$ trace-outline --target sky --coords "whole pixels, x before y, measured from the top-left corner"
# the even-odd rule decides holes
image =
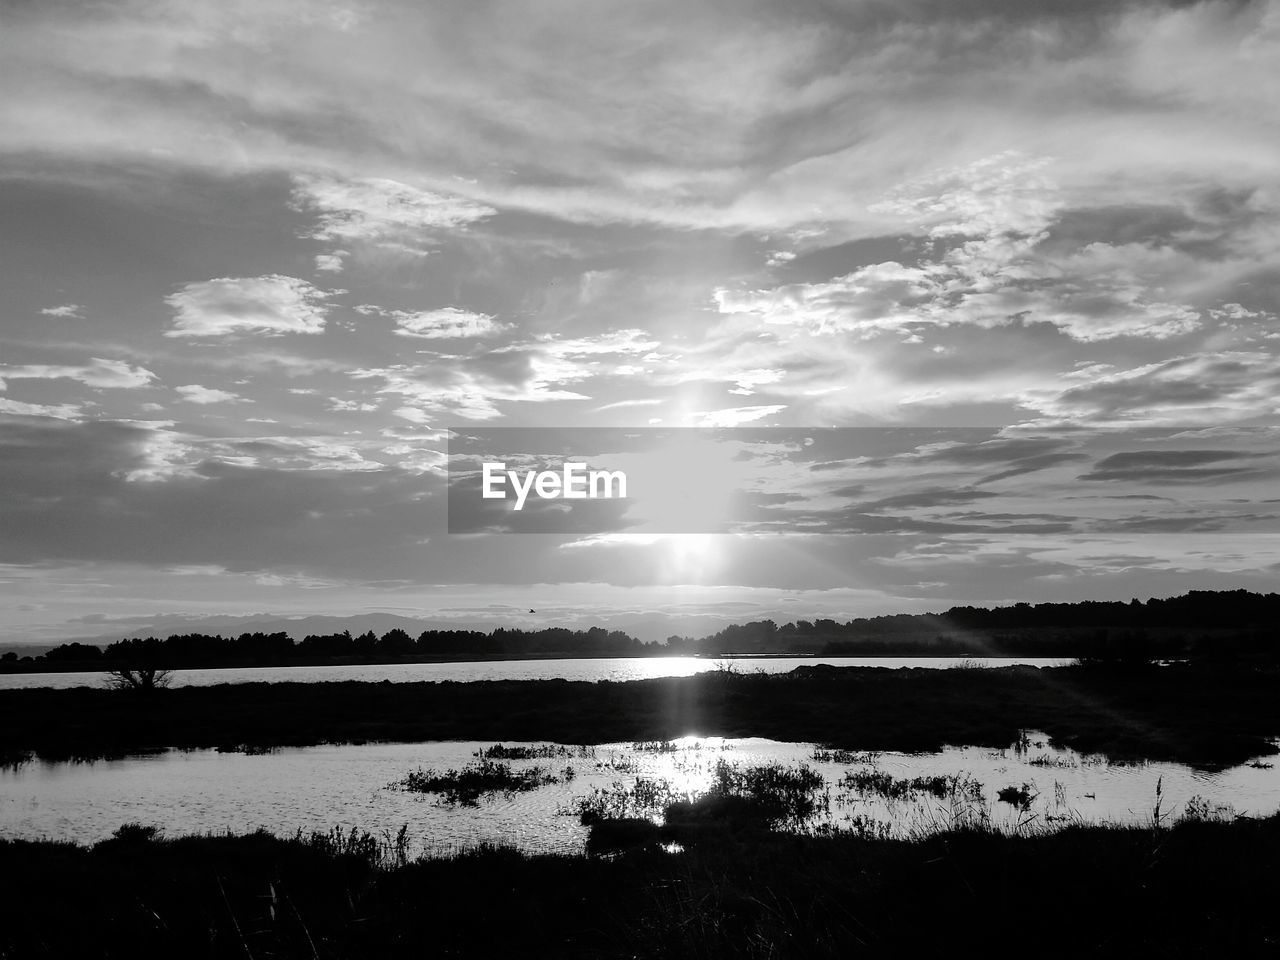
[[[731,621],[942,610],[953,604],[1168,596],[1195,588],[1274,588],[1280,567],[1280,2],[1036,2],[1032,0],[543,1],[194,2],[0,2],[0,524],[0,642],[37,642],[124,630],[148,617],[387,612],[471,622],[586,625],[605,616],[696,615]],[[796,439],[763,455],[762,503],[792,504],[807,523],[728,536],[542,526],[537,533],[447,532],[447,447],[450,432],[496,428],[789,428]],[[811,455],[804,431],[876,427],[905,440],[889,452]],[[721,473],[692,469],[677,478],[714,507]]]

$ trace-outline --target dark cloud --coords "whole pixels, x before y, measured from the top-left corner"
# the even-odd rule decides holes
[[[1082,453],[1053,453],[1030,457],[1014,461],[1008,469],[982,477],[977,483],[989,483],[1046,469],[1066,463],[1087,460],[1089,455]]]
[[[985,491],[933,489],[888,497],[875,501],[857,504],[857,509],[869,512],[893,510],[926,509],[935,507],[969,503],[999,496],[999,494]]]
[[[1147,534],[1172,534],[1211,533],[1233,528],[1239,529],[1241,523],[1253,526],[1261,522],[1269,522],[1273,529],[1276,516],[1237,515],[1228,517],[1181,516],[1161,517],[1137,516],[1100,521],[1093,526],[1093,530],[1098,533]]]
[[[1079,208],[1063,211],[1045,232],[1044,237],[1037,246],[1037,251],[1048,254],[1060,254],[1073,252],[1091,243],[1118,245],[1131,243],[1166,244],[1197,225],[1182,206],[1118,206],[1103,208]]]
[[[1196,482],[1229,479],[1265,473],[1255,465],[1235,466],[1230,464],[1253,461],[1265,458],[1265,454],[1220,450],[1161,450],[1118,452],[1100,460],[1090,472],[1081,475],[1078,479],[1096,481],[1118,480],[1140,482]]]
[[[801,532],[810,534],[921,535],[989,535],[1056,534],[1072,532],[1072,521],[1056,517],[1045,520],[1044,515],[1002,514],[961,514],[962,521],[947,517],[929,518],[865,513],[859,508],[794,513],[788,517],[784,532]],[[752,525],[746,524],[741,529],[750,530]]]
[[[924,463],[982,464],[1011,462],[1026,465],[1030,458],[1052,455],[1072,444],[1068,440],[1044,437],[1020,437],[1004,439],[992,439],[977,443],[971,443],[926,450],[912,456],[912,460]]]
[[[808,432],[805,436],[812,437],[814,443],[794,454],[795,460],[811,462],[810,470],[818,472],[846,470],[853,466],[884,467],[902,463],[955,462],[959,463],[1016,458],[1026,453],[1002,454],[1010,443],[1018,443],[1021,450],[1028,452],[1044,441],[1011,441],[992,439],[998,429],[985,427],[896,427],[892,428],[855,428]],[[1051,441],[1060,445],[1067,441]]]
[[[1280,396],[1280,363],[1273,349],[1214,352],[1175,358],[1120,371],[1099,368],[1091,381],[1038,401],[1036,405],[1047,413],[1065,418],[1071,426],[1092,423],[1148,423],[1189,426],[1200,424],[1220,425],[1271,415]]]
[[[444,529],[443,483],[431,476],[394,469],[371,471],[257,469],[206,461],[158,479],[128,478],[157,472],[154,429],[112,422],[65,423],[31,419],[0,421],[0,563],[117,562],[154,565],[215,564],[237,572],[278,568],[318,571],[364,579],[414,574],[407,562],[420,542]]]
[[[1164,467],[1168,468],[1191,467],[1224,461],[1256,458],[1259,454],[1239,451],[1221,450],[1171,450],[1163,451],[1145,450],[1120,452],[1109,456],[1098,462],[1097,469],[1106,471],[1131,469],[1146,467]]]
[[[1211,188],[1194,193],[1177,204],[1118,205],[1109,207],[1081,207],[1061,211],[1037,245],[1037,252],[1049,255],[1069,254],[1093,244],[1120,246],[1131,244],[1176,250],[1202,258],[1219,259],[1232,255],[1233,233],[1258,225],[1265,215],[1255,201],[1257,192],[1254,188],[1234,189]]]

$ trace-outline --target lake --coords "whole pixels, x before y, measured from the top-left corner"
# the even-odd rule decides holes
[[[935,753],[815,754],[815,746],[753,738],[687,738],[662,744],[615,743],[583,748],[536,745],[547,758],[510,760],[512,769],[540,768],[555,781],[532,791],[480,800],[478,807],[448,806],[437,796],[409,792],[391,785],[419,767],[440,772],[464,767],[493,742],[392,743],[279,749],[260,755],[194,750],[89,762],[30,762],[0,770],[0,836],[93,842],[107,837],[124,822],[160,825],[171,835],[195,832],[245,832],[261,827],[280,835],[345,826],[393,834],[406,824],[416,852],[444,853],[485,841],[503,842],[527,851],[581,851],[587,833],[575,814],[577,802],[594,795],[624,794],[643,781],[663,797],[696,795],[709,786],[721,761],[743,768],[759,764],[806,765],[821,774],[829,806],[810,827],[881,827],[893,836],[932,829],[962,817],[980,816],[1001,829],[1053,827],[1073,822],[1151,823],[1158,798],[1162,816],[1178,816],[1194,803],[1216,815],[1268,815],[1280,809],[1280,772],[1267,763],[1207,773],[1174,763],[1120,764],[1052,747],[1036,732],[1006,749],[951,747]],[[966,786],[963,800],[918,794],[893,799],[852,785],[868,774],[884,774],[891,780],[948,775]],[[1025,810],[999,799],[999,790],[1025,787],[1028,802]],[[656,816],[656,809],[636,808],[634,814]]]
[[[802,665],[820,665],[901,668],[995,667],[1016,665],[1059,666],[1075,662],[1066,658],[1040,658],[810,657],[737,657],[727,660],[684,657],[566,659],[470,661],[465,662],[253,667],[181,670],[173,673],[172,686],[206,686],[224,683],[271,682],[384,681],[405,682],[558,679],[586,681],[621,681],[686,676],[722,668],[726,663],[739,672],[786,673]],[[52,672],[48,673],[0,674],[0,690],[40,687],[63,688],[104,685],[104,672]]]

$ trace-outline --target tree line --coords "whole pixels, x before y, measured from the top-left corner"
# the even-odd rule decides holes
[[[297,642],[287,632],[245,633],[232,637],[196,633],[171,635],[163,639],[154,637],[122,639],[103,648],[85,643],[65,643],[37,657],[4,656],[5,665],[23,667],[109,669],[122,665],[147,664],[172,669],[238,665],[243,666],[340,663],[369,663],[426,660],[521,659],[545,657],[632,656],[667,652],[658,644],[645,644],[623,632],[594,627],[587,630],[552,628],[533,631],[501,628],[488,632],[465,630],[428,630],[415,637],[397,627],[380,636],[371,631],[355,636],[349,631],[327,635],[309,635]]]
[[[700,640],[671,636],[666,644],[671,651],[709,655],[736,653],[785,653],[834,656],[921,655],[944,656],[1030,656],[1096,658],[1167,658],[1232,655],[1274,655],[1280,635],[1280,594],[1239,591],[1193,591],[1174,598],[1107,602],[1018,604],[991,608],[958,606],[939,614],[895,614],[839,622],[829,619],[801,620],[779,626],[772,619],[733,625]]]
[[[1192,591],[1179,597],[1121,602],[1023,603],[991,608],[959,606],[938,614],[899,614],[840,621],[830,619],[802,620],[779,625],[770,619],[732,625],[704,638],[670,636],[665,643],[645,643],[621,631],[564,629],[427,630],[415,637],[400,628],[384,633],[310,635],[297,642],[288,633],[245,633],[232,637],[196,633],[122,640],[103,647],[69,642],[33,658],[9,653],[0,658],[0,669],[110,669],[122,665],[146,664],[171,669],[232,665],[268,665],[607,656],[769,654],[848,656],[1029,656],[1145,659],[1210,656],[1275,656],[1280,638],[1280,594],[1237,591]]]

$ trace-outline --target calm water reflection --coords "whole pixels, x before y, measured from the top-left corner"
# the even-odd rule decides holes
[[[173,686],[205,686],[223,683],[270,682],[380,681],[387,679],[398,682],[551,679],[624,681],[659,677],[686,676],[717,669],[724,661],[683,657],[563,659],[404,664],[334,665],[303,667],[259,667],[177,671],[173,675]],[[766,658],[733,658],[735,669],[745,672],[785,673],[801,665],[937,668],[1016,665],[1057,666],[1074,662],[1064,658],[1018,658],[788,657]],[[36,687],[68,688],[79,686],[104,686],[104,674],[95,672],[0,674],[0,690]]]
[[[253,756],[201,750],[75,764],[34,762],[0,772],[0,836],[97,841],[125,822],[155,823],[171,834],[265,828],[281,835],[342,825],[393,833],[406,823],[419,848],[439,852],[483,841],[501,841],[529,850],[579,851],[587,833],[565,809],[594,790],[634,784],[637,778],[666,780],[674,792],[696,794],[708,787],[720,759],[742,766],[764,763],[806,764],[823,774],[832,797],[828,822],[839,828],[861,819],[889,824],[899,834],[943,821],[950,815],[948,802],[929,797],[895,802],[842,789],[839,781],[850,771],[876,769],[898,778],[961,774],[981,782],[981,799],[996,824],[1009,828],[1028,816],[1039,823],[1077,817],[1090,821],[1150,822],[1158,783],[1162,784],[1162,811],[1178,815],[1195,796],[1239,814],[1266,815],[1280,809],[1280,779],[1275,768],[1243,766],[1211,774],[1174,764],[1117,765],[1050,747],[1033,734],[1023,749],[950,748],[935,754],[884,753],[836,761],[815,759],[812,746],[759,739],[689,738],[662,752],[621,743],[586,749],[585,754],[547,760],[511,761],[514,767],[540,765],[557,775],[571,765],[575,776],[528,793],[488,800],[473,808],[441,806],[434,798],[387,787],[421,765],[439,770],[462,767],[491,742],[445,742],[300,748]],[[1035,797],[1026,813],[996,799],[999,789],[1026,784]]]

